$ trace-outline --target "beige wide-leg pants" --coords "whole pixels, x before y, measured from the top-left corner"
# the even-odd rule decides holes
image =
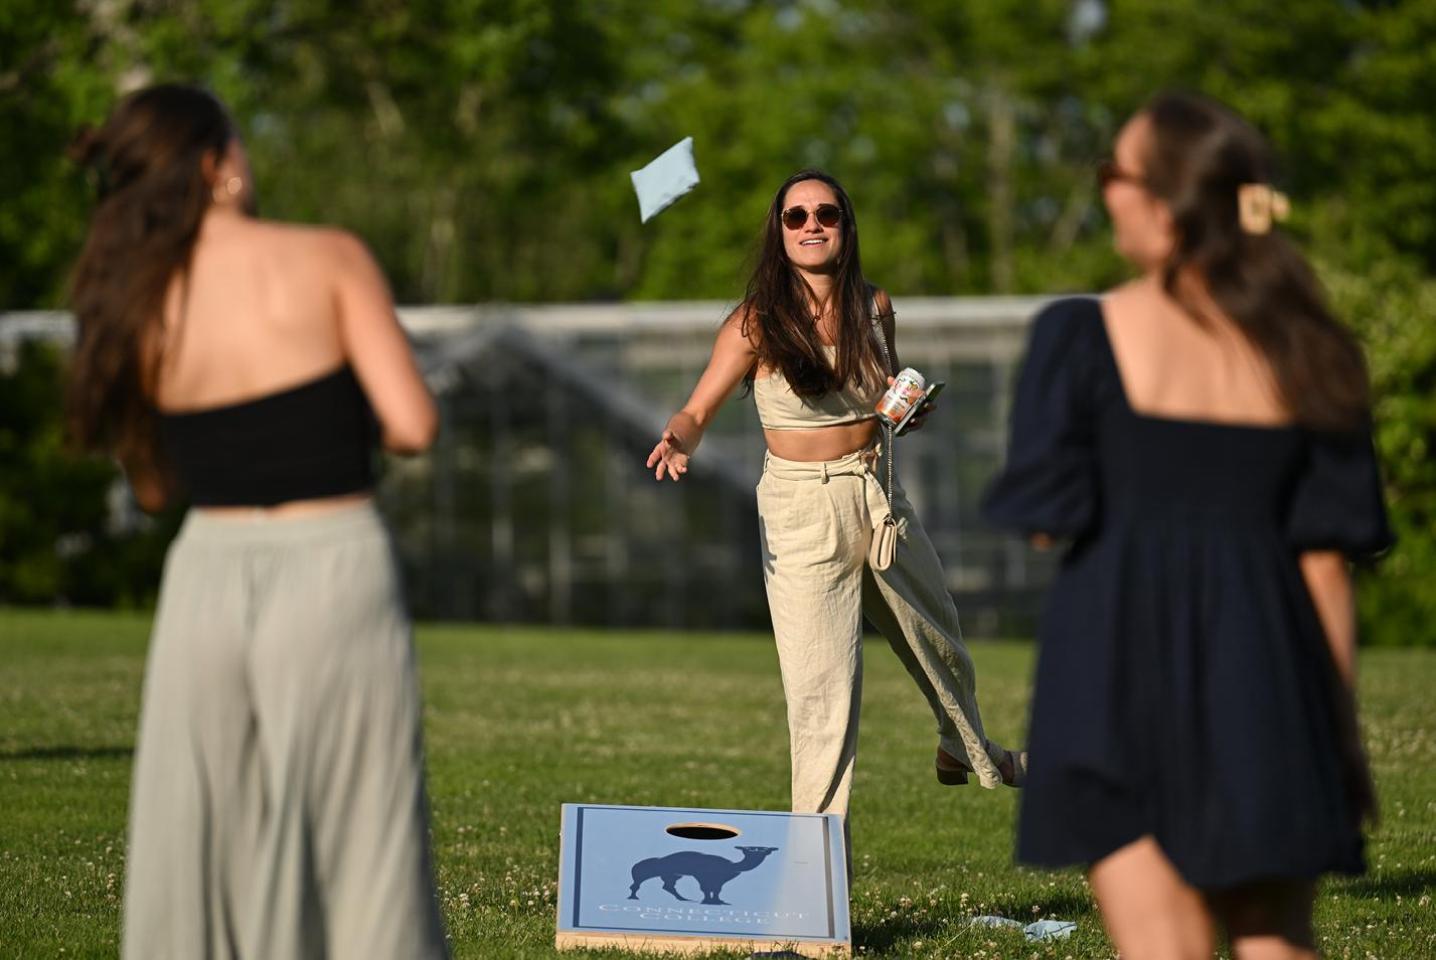
[[[881,632],[902,661],[934,711],[940,746],[974,770],[983,787],[996,787],[1001,778],[987,745],[976,698],[974,666],[961,636],[956,607],[945,586],[940,561],[900,486],[893,484],[893,510],[900,532],[895,559],[887,571],[873,571],[866,562],[873,526],[887,513],[887,501],[876,471],[881,464],[875,448],[830,461],[798,462],[767,455],[757,491],[765,580],[787,704],[792,772],[793,811],[847,813],[857,745],[862,671],[861,639],[863,615]]]
[[[123,956],[129,960],[308,960],[312,958],[403,960],[446,956],[428,843],[418,693],[413,649],[387,532],[374,508],[364,505],[315,516],[240,520],[191,512],[168,554],[147,666],[132,794],[124,905]]]

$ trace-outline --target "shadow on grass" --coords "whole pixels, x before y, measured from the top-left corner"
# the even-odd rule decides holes
[[[1350,879],[1331,885],[1331,889],[1355,897],[1393,898],[1398,895],[1405,897],[1427,894],[1436,888],[1436,870],[1417,870],[1394,873],[1387,871],[1382,875],[1369,875]]]
[[[937,935],[952,933],[953,924],[943,922],[942,918],[925,918],[910,917],[896,919],[876,925],[864,923],[854,924],[852,930],[853,943],[855,947],[861,947],[872,953],[884,953],[900,943],[915,939],[927,939]]]
[[[877,924],[857,922],[853,927],[853,943],[873,953],[882,953],[910,940],[925,940],[940,936],[950,936],[968,928],[967,918],[953,918],[946,921],[941,917],[900,916]],[[1091,923],[1096,915],[1091,897],[1070,893],[1057,893],[1035,901],[1041,912],[1030,916],[1012,917],[1024,925],[1036,919],[1057,919]]]
[[[133,746],[112,746],[82,747],[70,745],[56,746],[34,747],[0,751],[0,762],[40,760],[130,759],[134,751]]]

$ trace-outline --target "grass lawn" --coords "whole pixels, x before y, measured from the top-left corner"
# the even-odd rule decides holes
[[[785,809],[788,777],[782,692],[771,642],[760,636],[615,633],[474,627],[424,627],[419,632],[435,843],[445,917],[457,958],[551,957],[560,802],[577,801],[727,808]],[[0,611],[0,957],[85,957],[117,954],[127,793],[148,619],[141,616]],[[1016,869],[1010,861],[1016,791],[940,787],[931,773],[932,719],[895,658],[880,641],[869,645],[861,753],[852,811],[855,858],[852,897],[854,934],[860,957],[1111,957],[1112,952],[1081,876]],[[1385,816],[1369,847],[1371,872],[1364,878],[1327,881],[1319,901],[1318,930],[1326,956],[1392,960],[1436,957],[1436,653],[1382,650],[1363,654],[1362,703]],[[990,735],[1008,742],[1020,741],[1033,649],[1020,644],[975,644],[982,700]],[[969,927],[966,918],[988,913],[1076,920],[1079,932],[1060,943],[1028,944],[1020,934]]]

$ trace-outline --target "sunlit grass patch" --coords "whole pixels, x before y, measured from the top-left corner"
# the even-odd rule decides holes
[[[567,801],[783,810],[787,799],[788,768],[782,690],[768,637],[427,626],[419,632],[435,847],[446,923],[458,958],[552,957],[560,804]],[[0,957],[114,956],[117,950],[126,798],[148,620],[135,616],[0,611],[0,934]],[[924,704],[885,643],[868,646],[864,717],[852,815],[855,855],[851,907],[859,957],[1107,958],[1113,955],[1081,875],[1018,869],[1010,861],[1017,791],[942,787],[932,777],[933,724]],[[1436,956],[1436,699],[1436,655],[1413,650],[1379,650],[1362,658],[1363,708],[1385,816],[1369,847],[1372,870],[1366,877],[1327,882],[1318,903],[1318,932],[1327,957],[1411,960]],[[1005,742],[1020,742],[1032,652],[1027,644],[973,644],[989,734]],[[1019,932],[972,925],[973,916],[1077,920],[1078,932],[1064,941],[1030,943]]]

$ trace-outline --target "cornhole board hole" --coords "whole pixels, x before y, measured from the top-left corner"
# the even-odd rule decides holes
[[[559,949],[616,946],[639,951],[695,952],[730,949],[770,952],[790,951],[808,957],[851,956],[851,939],[842,819],[839,815],[584,804],[563,804],[556,945]]]

